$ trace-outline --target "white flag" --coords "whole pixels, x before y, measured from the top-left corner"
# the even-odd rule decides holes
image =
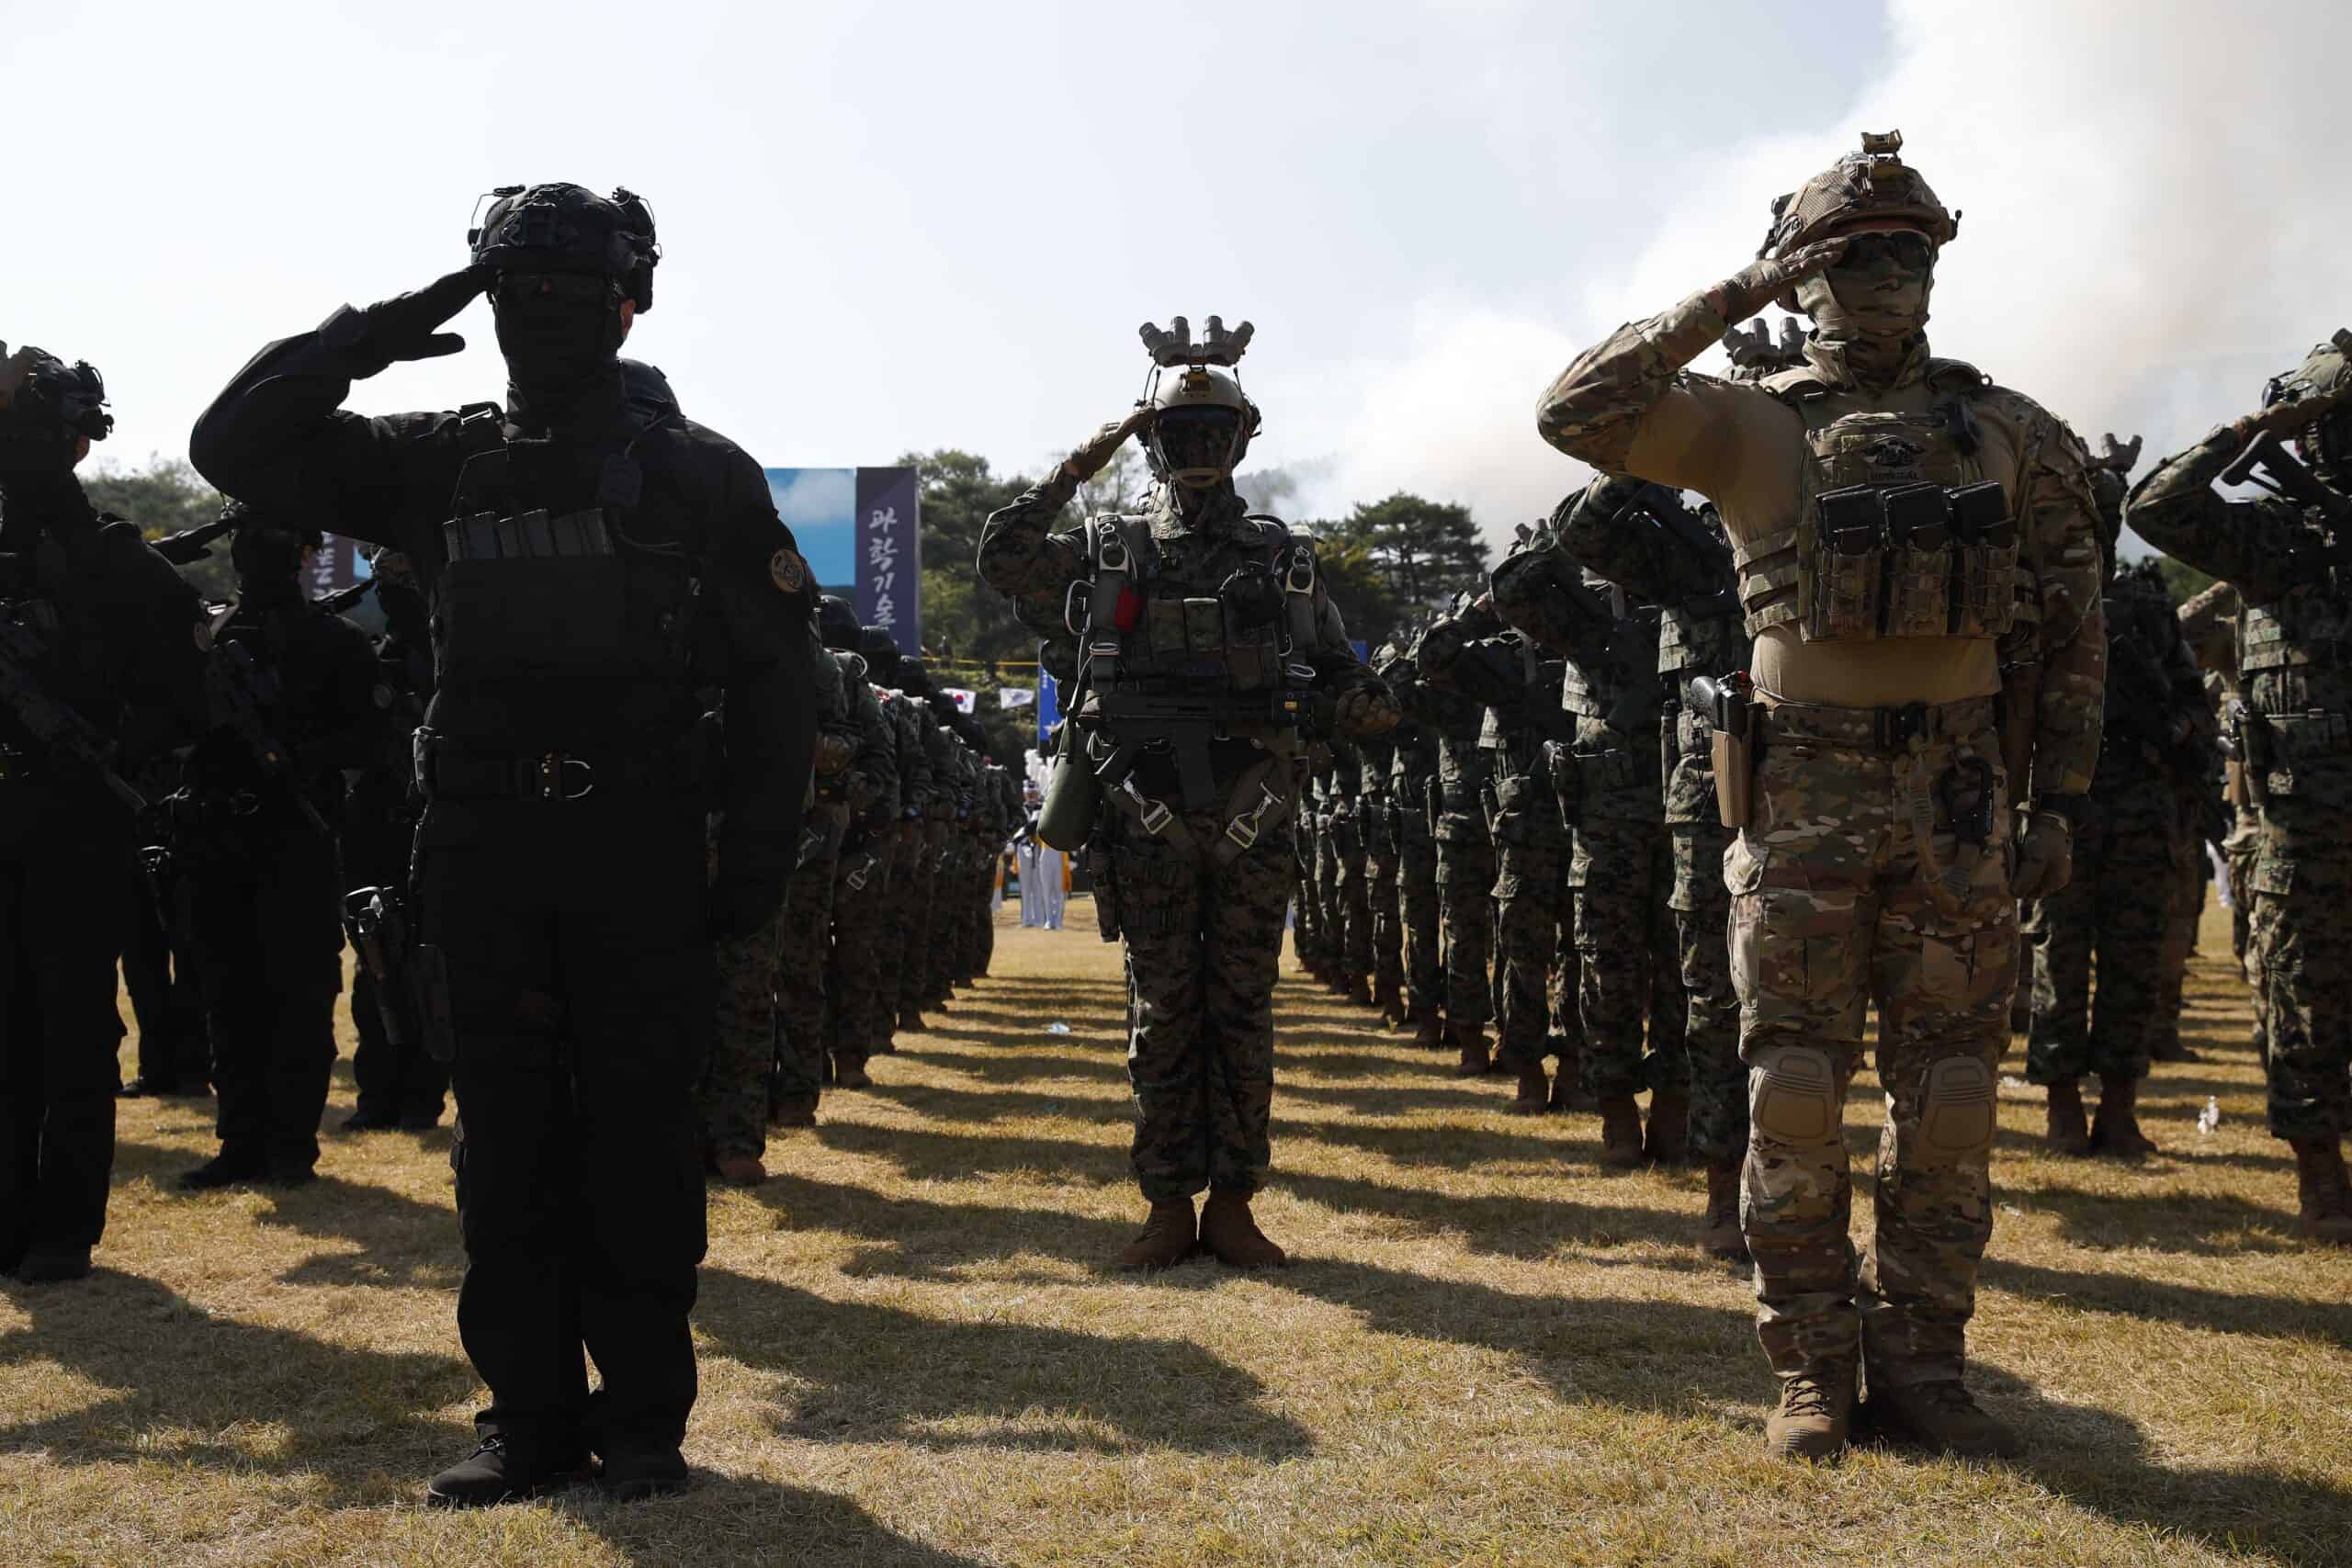
[[[1005,687],[999,690],[1000,705],[1001,709],[1012,709],[1034,705],[1036,700],[1036,691],[1033,688]]]

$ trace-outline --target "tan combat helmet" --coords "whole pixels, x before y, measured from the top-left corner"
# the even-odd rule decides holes
[[[2264,406],[2301,401],[2324,396],[2352,382],[2352,329],[2338,329],[2329,342],[2315,345],[2296,369],[2272,380],[2265,389]],[[2342,409],[2313,422],[2296,433],[2296,445],[2305,462],[2333,487],[2342,491],[2352,485],[2352,414]]]
[[[1861,152],[1851,153],[1772,204],[1774,221],[1758,254],[1785,255],[1811,242],[1835,233],[1868,231],[1910,231],[1922,233],[1939,248],[1957,236],[1961,213],[1947,209],[1918,173],[1901,161],[1902,134],[1898,131],[1861,134]]]
[[[1197,488],[1217,484],[1231,476],[1263,422],[1257,408],[1244,394],[1237,367],[1255,330],[1247,321],[1228,333],[1218,316],[1208,316],[1204,340],[1193,342],[1185,318],[1174,317],[1168,332],[1146,322],[1139,333],[1154,362],[1145,399],[1156,412],[1148,437],[1148,450],[1156,471],[1175,483]]]

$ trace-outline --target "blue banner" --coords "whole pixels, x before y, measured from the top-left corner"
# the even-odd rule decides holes
[[[1060,717],[1057,684],[1041,664],[1038,672],[1038,693],[1035,706],[1037,717],[1036,748],[1042,755],[1046,753],[1048,733]]]
[[[855,482],[856,556],[855,604],[860,623],[890,630],[902,654],[918,655],[922,652],[920,616],[921,539],[917,469],[910,468],[858,468]]]

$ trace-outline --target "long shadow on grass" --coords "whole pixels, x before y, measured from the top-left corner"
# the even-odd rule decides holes
[[[201,1307],[154,1281],[101,1268],[86,1284],[7,1291],[32,1321],[28,1329],[0,1337],[0,1365],[52,1360],[110,1392],[94,1406],[38,1422],[0,1425],[0,1451],[44,1451],[70,1462],[181,1462],[233,1472],[322,1478],[335,1504],[384,1500],[370,1491],[383,1474],[427,1476],[461,1453],[471,1431],[465,1423],[419,1413],[448,1406],[478,1385],[463,1361],[443,1354],[382,1351],[325,1342],[302,1333],[239,1321]],[[246,1447],[235,1438],[253,1423],[282,1424],[289,1433],[284,1443]]]
[[[554,1497],[546,1505],[602,1539],[628,1562],[665,1562],[853,1565],[863,1568],[982,1568],[982,1560],[928,1546],[897,1534],[849,1498],[754,1478],[714,1474],[696,1469],[692,1488],[684,1497],[616,1506],[587,1486]]]
[[[318,1239],[358,1244],[359,1251],[317,1254],[279,1276],[285,1283],[456,1290],[464,1267],[455,1208],[424,1203],[387,1188],[327,1175],[309,1186],[289,1190],[254,1188],[270,1207],[254,1217],[259,1224],[288,1228]],[[186,1153],[127,1140],[117,1145],[117,1178],[145,1176],[167,1189],[170,1173],[189,1164]]]
[[[1601,1205],[1498,1195],[1464,1197],[1281,1168],[1278,1163],[1270,1185],[1340,1213],[1376,1214],[1426,1235],[1455,1236],[1474,1251],[1519,1258],[1548,1258],[1565,1247],[1607,1247],[1658,1235],[1681,1236],[1691,1225],[1689,1217],[1672,1210],[1630,1205]],[[826,1146],[891,1162],[913,1180],[955,1180],[993,1173],[1038,1172],[1125,1189],[1132,1179],[1125,1148],[1071,1140],[1032,1137],[1011,1140],[911,1129],[835,1122],[820,1127],[818,1136]],[[1096,1249],[1072,1251],[1069,1256],[1091,1267],[1111,1258],[1130,1237],[1123,1233]],[[1712,1269],[1692,1257],[1689,1268]]]
[[[2166,1253],[2233,1258],[2245,1253],[2300,1253],[2305,1245],[2292,1238],[2293,1211],[2255,1202],[2235,1195],[2193,1195],[2163,1190],[2102,1193],[2062,1184],[2016,1189],[2016,1196],[2037,1211],[2055,1214],[2066,1241],[2094,1248],[2133,1247]]]
[[[2352,1348],[2352,1306],[2153,1281],[2133,1275],[2064,1270],[2011,1260],[1989,1259],[1983,1265],[1983,1283],[2022,1298],[2223,1333],[2309,1337]]]
[[[902,1442],[939,1450],[967,1446],[1028,1446],[1056,1451],[1124,1452],[1152,1447],[1285,1458],[1310,1452],[1313,1438],[1298,1423],[1265,1406],[1262,1382],[1185,1339],[1106,1337],[1005,1322],[958,1322],[856,1302],[826,1299],[779,1282],[706,1266],[695,1318],[697,1327],[723,1355],[812,1383],[776,1424],[786,1436],[822,1441]],[[1057,1431],[945,1433],[924,1427],[978,1416],[1006,1423],[1042,1416]],[[864,1213],[886,1209],[907,1222],[906,1207],[867,1196],[842,1207]]]
[[[1255,1280],[1353,1313],[1374,1332],[1489,1349],[1519,1358],[1562,1397],[1645,1409],[1680,1409],[1692,1398],[1750,1404],[1766,1397],[1770,1381],[1755,1347],[1749,1314],[1679,1299],[1590,1299],[1517,1292],[1314,1254]],[[850,1271],[930,1280],[1025,1252],[1037,1252],[1091,1269],[1102,1269],[1134,1233],[1134,1224],[1049,1211],[877,1197],[866,1190],[788,1178],[761,1190],[762,1199],[787,1210],[796,1224],[857,1235],[872,1241]],[[1231,1272],[1204,1259],[1169,1270],[1142,1288],[1177,1292],[1216,1290],[1237,1280]],[[911,1347],[895,1375],[912,1378],[938,1375]],[[971,1368],[956,1362],[958,1379]]]
[[[2185,1469],[2154,1462],[2147,1433],[2119,1411],[2043,1400],[2032,1387],[1996,1367],[1974,1360],[1970,1380],[2008,1408],[2030,1448],[2016,1468],[2072,1503],[2121,1523],[2187,1537],[2218,1556],[2299,1563],[2342,1563],[2346,1538],[2352,1538],[2352,1488],[2271,1467]]]

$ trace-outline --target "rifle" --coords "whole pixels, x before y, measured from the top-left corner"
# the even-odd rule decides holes
[[[146,799],[116,769],[117,745],[74,709],[53,699],[33,671],[49,650],[43,636],[20,618],[16,606],[0,611],[0,704],[36,744],[46,749],[54,759],[90,770],[119,798],[135,812],[146,809]]]
[[[1531,730],[1540,739],[1573,740],[1577,717],[1560,705],[1556,690],[1549,694],[1550,699],[1529,683],[1510,649],[1499,642],[1487,641],[1467,645],[1448,673],[1452,683],[1466,696],[1495,711],[1506,728]]]
[[[332,829],[302,789],[299,778],[294,778],[295,753],[274,735],[266,715],[279,703],[282,689],[276,671],[261,665],[243,643],[225,640],[216,644],[206,668],[206,687],[219,719],[240,738],[264,777],[284,783],[308,825],[316,831],[332,837]]]
[[[350,891],[344,899],[344,925],[355,953],[375,984],[376,1000],[389,1043],[403,1048],[422,1038],[409,990],[410,935],[401,901],[393,890],[370,886]]]
[[[1334,705],[1329,698],[1301,691],[1288,690],[1254,696],[1152,694],[1110,692],[1098,694],[1087,716],[1110,731],[1114,749],[1095,773],[1101,789],[1114,790],[1125,782],[1147,747],[1158,743],[1171,750],[1176,758],[1183,802],[1187,809],[1220,805],[1209,760],[1209,744],[1221,734],[1238,726],[1292,728],[1307,739],[1329,734]]]
[[[353,584],[312,599],[313,605],[324,613],[341,615],[357,605],[370,589],[376,586],[377,579],[371,577],[362,579]]]
[[[224,517],[214,522],[170,535],[151,542],[151,547],[175,567],[184,567],[209,558],[209,545],[232,532],[236,525],[233,520]]]
[[[2301,510],[2319,513],[2328,529],[2330,562],[2339,570],[2352,569],[2352,502],[2324,485],[2283,444],[2276,432],[2265,431],[2256,434],[2220,477],[2224,484],[2250,484]]]

